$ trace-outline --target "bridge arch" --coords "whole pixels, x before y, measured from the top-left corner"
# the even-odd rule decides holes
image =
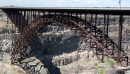
[[[117,55],[112,53],[117,53],[117,49],[116,51],[117,45],[107,36],[106,35],[106,40],[107,38],[109,42],[110,40],[110,45],[109,43],[106,47],[104,44],[103,39],[102,41],[99,37],[103,36],[104,35],[102,31],[95,26],[91,25],[92,24],[88,22],[80,18],[79,18],[76,16],[63,15],[47,14],[49,15],[45,15],[38,18],[34,20],[24,28],[24,30],[20,35],[19,39],[15,42],[15,46],[12,49],[12,54],[11,52],[12,57],[11,58],[13,64],[14,62],[23,59],[21,58],[25,58],[25,56],[27,48],[35,35],[37,34],[39,29],[42,28],[46,27],[48,24],[55,23],[62,25],[66,27],[70,28],[70,30],[77,34],[81,39],[82,40],[86,43],[91,50],[93,50],[94,53],[100,61],[103,61],[105,55],[106,56],[110,58],[118,56]],[[94,35],[95,31],[96,33],[95,35],[97,34],[97,36],[95,36]],[[111,49],[113,50],[110,50]]]

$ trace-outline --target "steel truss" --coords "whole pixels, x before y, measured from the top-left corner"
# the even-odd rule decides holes
[[[72,13],[62,14],[52,14],[48,13],[50,14],[45,14],[42,16],[41,17],[39,13],[39,17],[33,20],[31,18],[31,23],[25,26],[24,30],[21,32],[20,36],[16,42],[15,40],[15,43],[12,49],[12,57],[11,59],[13,64],[19,62],[23,59],[26,58],[26,53],[25,53],[28,47],[32,40],[37,34],[39,29],[44,28],[48,25],[54,23],[56,23],[64,26],[68,28],[70,28],[70,30],[79,36],[82,41],[84,41],[91,51],[93,51],[93,52],[102,63],[104,61],[104,57],[106,57],[114,59],[118,62],[125,62],[128,66],[128,57],[124,52],[124,51],[119,48],[122,48],[115,43],[109,38],[108,33],[105,33],[105,30],[104,32],[99,29],[98,29],[96,25],[92,25],[90,22],[86,21],[87,16],[88,15],[84,14],[85,18],[83,19],[80,14],[80,16],[78,16],[79,14],[77,14],[73,15]],[[106,16],[105,14],[104,19],[106,22]],[[120,26],[120,32],[123,31],[121,30],[122,26]],[[119,44],[121,40],[119,37]],[[93,19],[92,16],[91,19]],[[121,17],[120,20],[122,20]],[[95,18],[97,18],[96,16]],[[107,19],[109,19],[108,17]],[[119,36],[121,36],[120,34]],[[108,16],[109,18],[109,15]],[[108,26],[107,27],[108,29]]]

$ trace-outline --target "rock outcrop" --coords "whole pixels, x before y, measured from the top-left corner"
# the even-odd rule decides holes
[[[0,62],[0,74],[26,74],[26,71],[25,71],[20,67],[13,65],[11,65],[7,63]]]

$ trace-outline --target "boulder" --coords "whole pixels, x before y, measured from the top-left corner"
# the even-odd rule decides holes
[[[47,68],[44,68],[44,65],[41,61],[34,57],[29,57],[31,58],[28,58],[22,61],[22,68],[26,70],[28,74],[29,73],[30,74],[30,73],[33,74],[49,74],[49,72]]]
[[[26,74],[26,72],[21,68],[17,66],[8,64],[6,63],[0,63],[0,74]]]
[[[0,51],[4,52],[8,52],[9,53],[11,49],[12,44],[12,40],[8,39],[4,39],[4,41],[3,39],[1,43],[2,45],[2,49]]]

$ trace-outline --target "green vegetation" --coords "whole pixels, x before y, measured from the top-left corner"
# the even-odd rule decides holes
[[[98,73],[99,74],[105,74],[105,67],[99,68],[97,65],[95,68]]]
[[[99,74],[105,74],[105,70],[109,68],[113,68],[116,63],[116,61],[112,59],[108,58],[105,58],[104,61],[105,62],[100,64],[100,66],[96,61],[94,64],[95,69],[98,73]]]
[[[94,66],[98,66],[98,63],[96,62],[95,61]]]
[[[105,74],[105,68],[99,68],[98,70],[99,72],[97,73],[101,74]]]
[[[116,61],[112,59],[106,58],[104,59],[104,63],[108,63],[107,64],[111,66],[109,67],[113,67],[116,63]]]

